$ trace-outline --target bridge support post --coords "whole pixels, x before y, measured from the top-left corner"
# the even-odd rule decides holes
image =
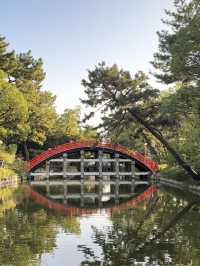
[[[46,192],[48,197],[50,193],[50,184],[49,180],[50,176],[50,161],[46,161]]]
[[[67,204],[67,191],[68,193],[67,181],[65,178],[63,182],[64,188],[64,203]]]
[[[66,181],[67,177],[67,157],[68,157],[67,153],[64,153],[63,156],[63,174],[64,182],[63,180],[64,190],[64,204],[67,204],[67,189],[68,191],[67,186],[67,179]]]
[[[80,164],[81,180],[81,195],[80,204],[82,208],[84,205],[84,150],[81,150],[80,153]]]
[[[99,161],[99,206],[102,207],[102,200],[103,184],[103,177],[102,173],[103,169],[103,151],[101,150],[100,149],[98,153]]]
[[[135,160],[131,162],[131,174],[132,172],[131,180],[132,184],[131,182],[131,193],[134,193],[135,191],[135,180],[136,178],[135,171],[136,173],[135,168]]]
[[[32,180],[31,179],[31,173],[29,171],[27,175],[29,184],[30,184]],[[33,179],[35,179],[34,177]]]
[[[63,176],[65,180],[67,177],[67,155],[68,157],[67,153],[64,153],[63,156]]]

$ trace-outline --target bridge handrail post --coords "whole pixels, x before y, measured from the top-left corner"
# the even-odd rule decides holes
[[[120,179],[119,172],[119,153],[115,153],[115,170],[116,176],[115,191],[115,203],[118,204],[119,202],[119,177]]]

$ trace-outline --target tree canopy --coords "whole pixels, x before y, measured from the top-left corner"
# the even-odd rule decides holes
[[[154,61],[152,62],[154,66],[158,71],[154,75],[164,83],[170,83],[179,81],[183,82],[190,81],[199,81],[200,79],[200,19],[200,0],[174,0],[174,10],[172,11],[167,10],[166,12],[167,18],[163,19],[163,23],[167,26],[167,29],[162,31],[158,32],[159,42],[159,51],[154,54]]]

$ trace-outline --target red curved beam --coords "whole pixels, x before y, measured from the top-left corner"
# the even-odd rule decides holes
[[[57,212],[65,215],[76,216],[89,215],[97,213],[99,209],[97,208],[93,209],[85,208],[74,207],[70,206],[66,206],[63,204],[55,202],[43,196],[34,190],[29,186],[25,188],[27,191],[29,195],[34,201],[43,206],[46,208],[55,210]],[[129,207],[135,207],[140,203],[152,197],[152,196],[157,190],[155,186],[151,185],[150,187],[145,190],[145,191],[134,198],[126,202],[116,206],[108,208],[106,208],[106,212],[112,215],[117,212],[121,212],[120,211]]]
[[[74,149],[89,148],[95,147],[96,148],[104,148],[119,152],[125,155],[129,156],[138,161],[144,165],[150,170],[154,172],[159,169],[158,168],[158,163],[145,156],[138,152],[129,150],[125,147],[119,144],[103,143],[92,141],[80,141],[76,142],[69,142],[49,149],[43,152],[27,162],[28,164],[28,170],[31,171],[34,167],[38,165],[42,162],[60,153],[67,152],[74,150]]]
[[[153,185],[150,186],[150,187],[145,190],[145,191],[134,198],[131,199],[126,202],[119,204],[121,205],[115,206],[113,207],[108,209],[111,215],[115,213],[120,212],[120,211],[128,208],[129,207],[135,207],[140,203],[152,197],[152,196],[157,190],[157,188]]]

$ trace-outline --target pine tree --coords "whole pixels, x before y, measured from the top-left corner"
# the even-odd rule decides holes
[[[157,71],[155,75],[158,79],[167,84],[179,81],[185,83],[189,81],[193,82],[200,81],[200,0],[175,0],[174,3],[175,11],[165,11],[169,19],[163,19],[163,23],[167,26],[167,30],[163,30],[158,32],[159,42],[159,51],[154,54],[154,60],[152,63]]]
[[[143,127],[162,143],[165,148],[169,151],[179,165],[189,174],[196,179],[200,178],[199,174],[193,170],[191,166],[185,162],[178,152],[173,148],[167,140],[152,124],[152,119],[159,110],[158,105],[156,100],[159,95],[159,91],[153,88],[148,84],[148,80],[145,74],[141,72],[139,72],[132,78],[129,71],[119,70],[116,65],[107,68],[104,63],[100,63],[93,71],[89,71],[87,80],[83,79],[82,83],[85,88],[85,92],[87,99],[81,101],[86,105],[95,109],[101,109],[103,122],[101,126],[104,128],[119,127],[126,121],[130,124],[134,122]],[[96,112],[92,112],[87,118],[88,118]]]

